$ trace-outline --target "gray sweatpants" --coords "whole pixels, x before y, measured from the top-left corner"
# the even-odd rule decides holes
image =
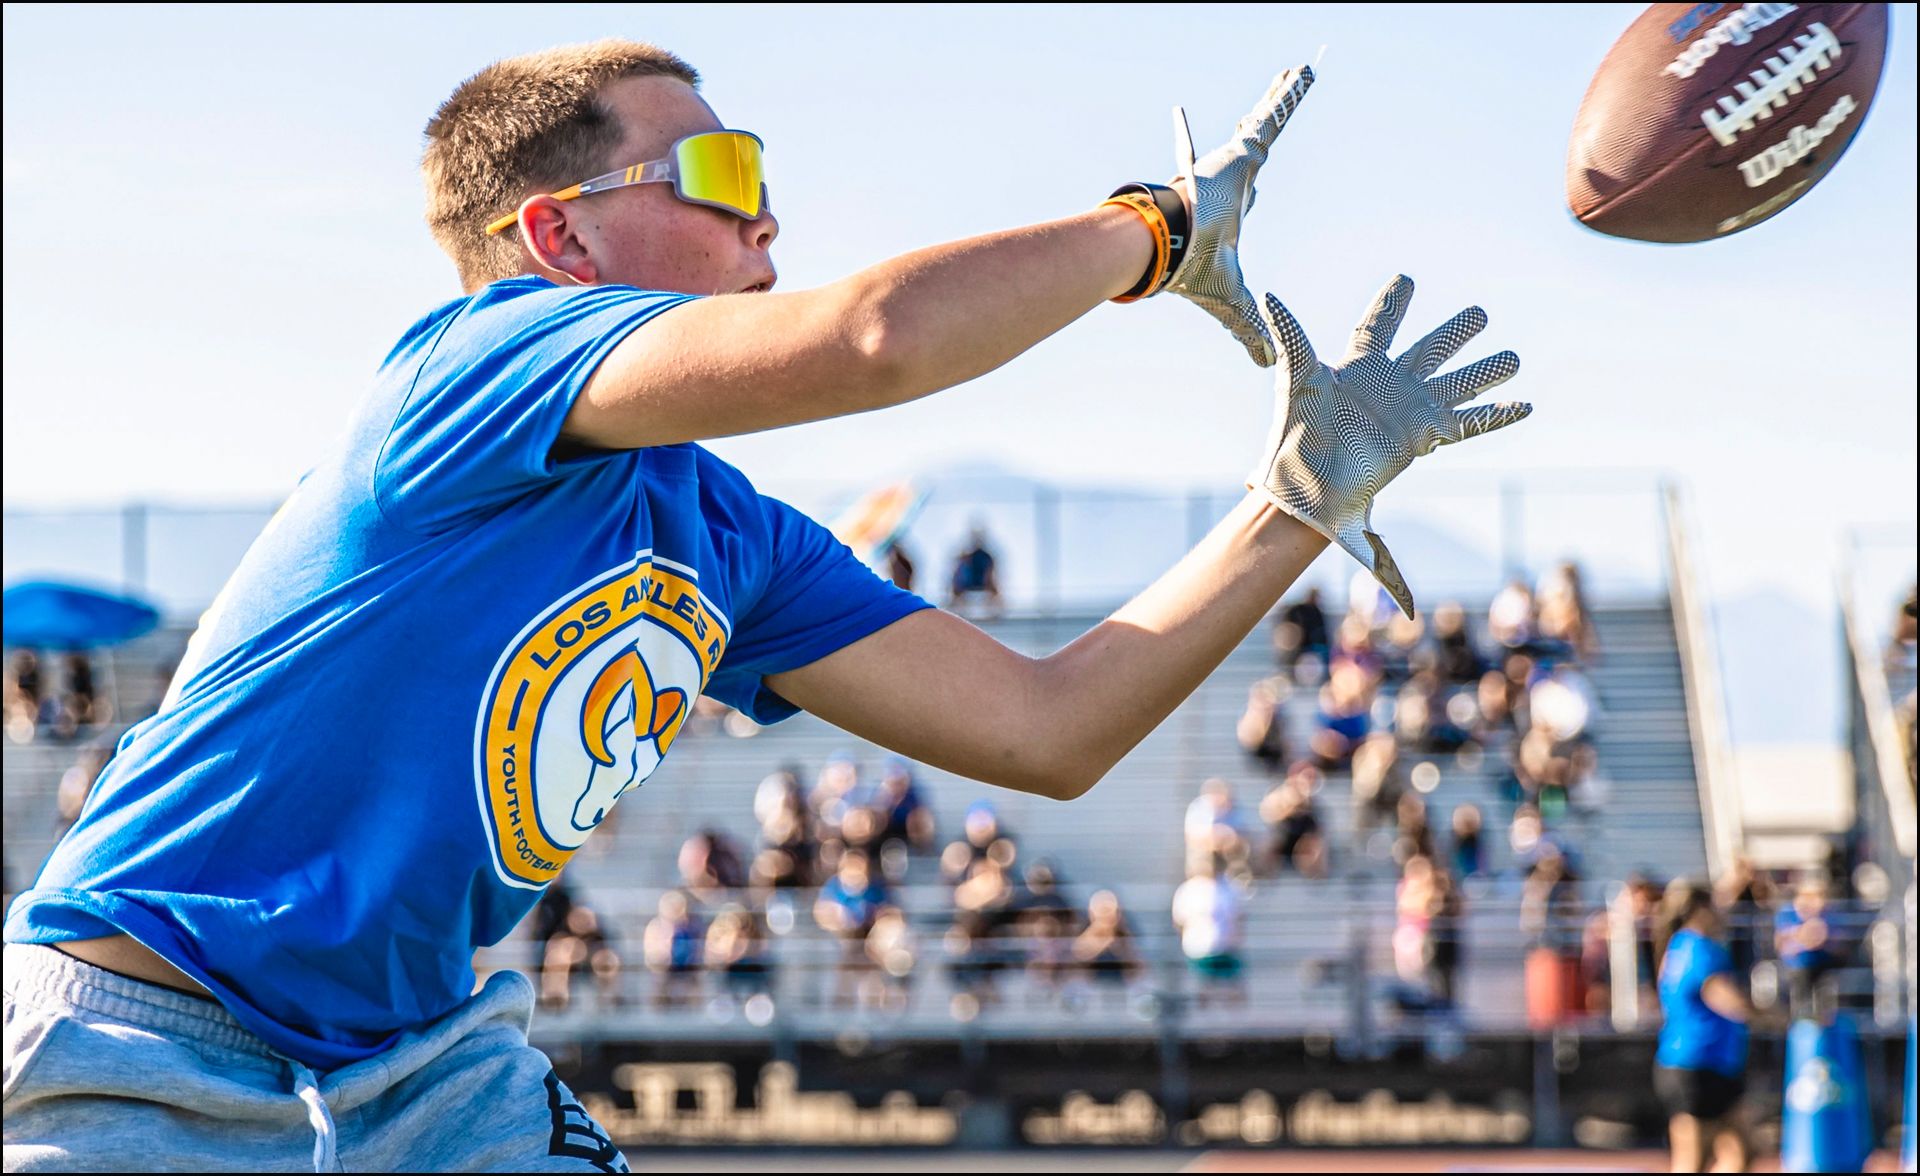
[[[559,1080],[546,1057],[526,1043],[534,996],[531,983],[517,973],[497,973],[462,1006],[373,1058],[323,1075],[274,1052],[215,1003],[106,972],[46,947],[8,944],[4,953],[4,1165],[6,1171],[628,1171],[622,1156]]]

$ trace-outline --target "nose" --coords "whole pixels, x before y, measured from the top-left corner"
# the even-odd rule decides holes
[[[752,247],[762,250],[768,249],[779,234],[779,224],[770,207],[770,195],[763,184],[760,216],[746,223],[744,230]]]

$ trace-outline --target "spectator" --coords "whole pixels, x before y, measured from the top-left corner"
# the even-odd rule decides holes
[[[1489,670],[1480,677],[1476,691],[1476,711],[1478,722],[1474,734],[1476,741],[1485,744],[1496,743],[1501,737],[1514,731],[1516,726],[1509,680],[1502,670]]]
[[[1479,809],[1470,803],[1455,806],[1451,815],[1451,859],[1453,872],[1460,878],[1475,877],[1486,870],[1486,857],[1483,839],[1483,818]]]
[[[1247,840],[1243,829],[1244,821],[1237,809],[1230,784],[1220,777],[1204,781],[1198,796],[1188,806],[1184,823],[1187,869],[1192,874],[1216,853],[1227,862],[1230,869],[1244,866],[1248,856]]]
[[[999,841],[1007,840],[1010,848],[1013,843],[1004,834],[992,805],[986,801],[976,801],[967,808],[963,821],[963,835],[943,849],[941,857],[942,877],[951,884],[957,884],[965,879],[974,863],[986,855],[991,847]]]
[[[796,768],[784,767],[763,778],[756,790],[753,805],[753,812],[756,822],[764,828],[786,807],[805,809],[805,796]]]
[[[1456,1003],[1463,901],[1451,878],[1426,855],[1408,857],[1396,893],[1396,927],[1393,942],[1396,971],[1399,977],[1398,1004],[1407,1011],[1434,1012],[1451,1010]]]
[[[886,573],[888,578],[896,587],[909,592],[914,591],[915,566],[903,545],[897,540],[888,545],[886,552]]]
[[[677,1007],[689,1004],[697,997],[706,929],[692,909],[686,894],[678,890],[667,890],[659,899],[656,917],[650,920],[643,933],[643,955],[646,965],[655,978],[654,1002],[659,1008]],[[576,913],[584,908],[574,907]]]
[[[1447,602],[1438,606],[1433,615],[1433,629],[1437,654],[1436,668],[1446,683],[1463,685],[1477,683],[1485,666],[1473,644],[1467,625],[1464,609],[1456,602]]]
[[[1277,615],[1273,633],[1274,647],[1280,666],[1302,683],[1317,682],[1326,665],[1329,651],[1329,630],[1318,586],[1309,587],[1304,598],[1284,606]]]
[[[1528,707],[1530,730],[1543,729],[1555,744],[1563,744],[1585,737],[1597,709],[1597,697],[1587,677],[1572,666],[1561,664],[1530,685]]]
[[[686,840],[678,853],[677,864],[683,886],[691,893],[705,902],[716,903],[725,902],[730,892],[746,887],[747,875],[739,851],[730,838],[718,830],[707,827]]]
[[[763,780],[755,801],[755,811],[761,822],[760,848],[752,865],[750,881],[757,891],[812,886],[816,876],[818,848],[811,815],[796,776],[790,772],[778,772]]]
[[[66,769],[59,782],[56,795],[56,814],[54,828],[56,837],[63,835],[77,820],[101,772],[113,754],[113,745],[85,747],[71,766]]]
[[[1323,828],[1315,807],[1315,796],[1322,782],[1319,770],[1306,760],[1293,765],[1286,778],[1262,799],[1259,814],[1270,830],[1270,861],[1273,871],[1278,873],[1290,866],[1305,878],[1325,878],[1327,871],[1327,858]]]
[[[950,581],[949,608],[964,615],[971,613],[975,604],[983,605],[986,616],[997,616],[1001,609],[1001,593],[997,581],[996,559],[989,548],[984,525],[976,521],[971,530],[968,547],[956,557]]]
[[[1269,776],[1279,775],[1288,760],[1285,702],[1292,692],[1291,682],[1284,674],[1256,681],[1250,688],[1247,706],[1235,729],[1241,748],[1263,766]]]
[[[1144,970],[1117,896],[1110,890],[1100,890],[1090,897],[1087,909],[1087,925],[1074,939],[1071,951],[1072,961],[1094,985],[1126,985],[1138,978]]]
[[[16,649],[8,662],[5,681],[5,723],[8,736],[14,743],[31,742],[42,717],[42,710],[45,699],[38,657],[31,649]]]
[[[835,874],[820,889],[814,911],[817,924],[838,939],[841,945],[840,963],[836,975],[836,1001],[847,1004],[853,995],[854,983],[866,968],[865,938],[875,923],[882,908],[891,903],[891,894],[864,851],[849,848],[841,857]]]
[[[1745,1171],[1749,1157],[1740,1105],[1744,1092],[1748,1054],[1746,1023],[1754,1012],[1718,938],[1722,929],[1707,889],[1676,879],[1662,900],[1658,988],[1663,1015],[1652,1085],[1669,1113],[1672,1172],[1702,1172],[1711,1151],[1714,1171]]]
[[[909,922],[900,907],[889,904],[880,908],[862,946],[870,967],[859,988],[860,1002],[863,1006],[898,1012],[906,1010],[916,958],[916,947]]]
[[[900,844],[912,851],[924,852],[932,848],[935,835],[934,812],[924,799],[914,778],[911,765],[904,758],[892,757],[888,761],[874,801],[874,808],[882,818],[881,837],[884,842]]]
[[[1533,642],[1534,607],[1533,596],[1522,579],[1514,578],[1494,597],[1488,612],[1488,632],[1493,640],[1508,650],[1516,651],[1529,648]]]
[[[1579,895],[1578,882],[1566,857],[1553,849],[1540,855],[1523,885],[1519,924],[1529,943],[1526,966],[1529,1024],[1537,1029],[1552,1028],[1570,1017],[1583,1014],[1588,1007],[1582,969],[1586,914]]]
[[[728,996],[743,1003],[754,996],[770,992],[773,968],[765,927],[759,915],[737,904],[728,904],[720,909],[709,928],[705,939],[703,961],[708,971],[719,978]]]
[[[1181,937],[1182,949],[1200,982],[1195,1002],[1203,1009],[1216,994],[1228,1005],[1244,1005],[1246,997],[1239,951],[1244,929],[1244,902],[1237,887],[1227,878],[1224,862],[1216,858],[1192,873],[1173,895],[1172,920]]]
[[[1361,616],[1349,613],[1340,623],[1330,663],[1330,669],[1344,663],[1358,668],[1364,674],[1369,687],[1377,685],[1385,674],[1385,659],[1375,643],[1373,630]]]
[[[859,788],[859,773],[857,765],[849,753],[839,752],[829,757],[823,765],[808,799],[809,804],[821,841],[838,837],[847,812],[852,806]]]
[[[1436,853],[1434,836],[1428,821],[1425,802],[1417,793],[1405,792],[1400,797],[1395,807],[1397,833],[1392,852],[1393,860],[1403,863],[1417,856],[1432,859]]]
[[[1317,722],[1318,727],[1311,744],[1317,764],[1325,771],[1344,771],[1350,766],[1355,749],[1368,734],[1371,724],[1370,714],[1373,698],[1373,685],[1366,671],[1351,660],[1342,660],[1335,663],[1320,694]]]
[[[1459,997],[1458,976],[1464,953],[1466,901],[1456,880],[1448,871],[1435,867],[1434,874],[1433,916],[1430,933],[1429,984],[1437,1009],[1451,1010],[1457,1007]]]
[[[1823,1019],[1836,1005],[1830,976],[1841,964],[1835,936],[1827,916],[1829,886],[1825,877],[1810,873],[1798,880],[1791,903],[1782,908],[1775,917],[1775,949],[1788,977],[1791,1015],[1796,1019]]]
[[[1915,587],[1910,586],[1901,605],[1896,612],[1885,655],[1886,672],[1890,676],[1914,674],[1916,667],[1916,647],[1920,640],[1920,620],[1916,620],[1917,595]]]
[[[98,725],[110,718],[110,708],[96,692],[93,663],[86,653],[71,650],[63,658],[63,682],[55,728],[63,738],[70,738],[80,730]]]
[[[1382,674],[1387,681],[1405,681],[1413,671],[1416,654],[1424,639],[1426,628],[1425,622],[1417,616],[1410,618],[1395,610],[1385,623],[1381,637],[1375,644],[1382,666]]]
[[[1389,820],[1396,820],[1400,798],[1406,793],[1405,781],[1397,743],[1392,735],[1383,732],[1366,737],[1352,757],[1352,795],[1355,842],[1362,846],[1375,829]]]
[[[996,976],[1009,964],[1012,955],[1001,940],[1011,921],[1015,892],[1010,873],[1012,844],[1004,840],[994,842],[989,852],[972,863],[965,878],[953,889],[955,916],[945,941],[956,992],[954,1010],[959,1019],[970,1019],[972,1010],[997,1002]],[[1008,852],[994,852],[1004,846]]]
[[[1547,651],[1585,663],[1590,662],[1598,647],[1597,638],[1585,599],[1579,567],[1571,561],[1563,561],[1543,575],[1537,587],[1535,598],[1536,605],[1537,643]]]
[[[1395,890],[1396,923],[1392,938],[1392,950],[1397,978],[1397,1002],[1401,1008],[1413,1011],[1425,1010],[1428,1001],[1427,976],[1430,959],[1430,931],[1436,896],[1431,859],[1417,854],[1405,862]]]
[[[1471,710],[1457,715],[1468,722],[1457,721],[1455,707],[1451,706],[1438,673],[1429,668],[1414,672],[1399,691],[1394,702],[1394,730],[1405,746],[1429,753],[1452,753],[1472,741]]]
[[[580,971],[591,971],[603,1006],[611,1007],[619,1003],[619,980],[622,963],[603,931],[597,914],[590,908],[571,899],[569,894],[558,926],[545,941],[541,971],[542,1000],[549,1008],[564,1009],[570,1003],[572,977]]]

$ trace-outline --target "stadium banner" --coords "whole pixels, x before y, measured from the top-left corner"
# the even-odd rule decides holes
[[[889,1041],[852,1032],[837,1040],[548,1043],[563,1078],[620,1147],[720,1147],[769,1144],[828,1147],[1002,1146],[1477,1147],[1569,1143],[1598,1148],[1654,1146],[1664,1137],[1664,1117],[1650,1087],[1655,1041],[1650,1035],[1482,1035],[1383,1042],[1362,1055],[1323,1035],[1257,1040],[1195,1040],[1027,1038]],[[1756,1040],[1747,1095],[1760,1122],[1777,1121],[1783,1061],[1779,1041]],[[1892,1100],[1875,1122],[1897,1125],[1906,1044],[1901,1037],[1868,1036],[1862,1049]]]

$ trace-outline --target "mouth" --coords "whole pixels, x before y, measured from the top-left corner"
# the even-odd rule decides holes
[[[748,294],[769,292],[773,287],[777,279],[772,276],[759,282],[740,288],[736,293]]]

